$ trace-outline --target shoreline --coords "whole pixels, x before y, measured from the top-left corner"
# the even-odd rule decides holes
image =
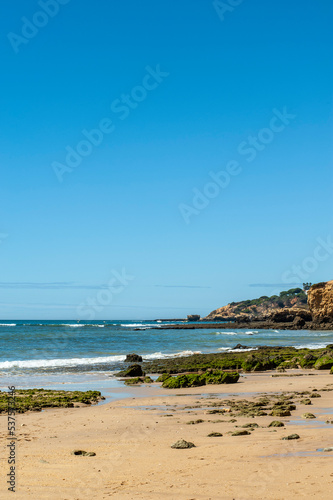
[[[203,387],[180,389],[137,388],[142,394],[96,406],[62,409],[51,409],[38,413],[31,412],[17,415],[18,450],[17,477],[17,498],[64,499],[101,499],[105,498],[154,500],[165,497],[179,500],[197,499],[292,500],[296,498],[311,498],[326,500],[331,499],[332,475],[330,464],[333,453],[316,451],[333,445],[333,424],[326,424],[326,420],[333,421],[332,399],[333,379],[327,370],[317,372],[294,369],[275,377],[275,371],[244,374],[235,385],[208,385]],[[255,403],[261,398],[266,398],[270,405],[283,394],[295,403],[296,409],[285,417],[239,415],[233,404],[241,405]],[[195,444],[193,449],[173,450],[170,445],[182,438]],[[260,426],[250,428],[248,435],[233,436],[229,433],[245,429],[241,427],[249,423]],[[87,457],[70,455],[73,449],[95,452],[97,456]],[[322,397],[311,398],[311,405],[302,404],[301,400],[315,392]],[[281,438],[294,433],[299,433],[300,439],[288,442]],[[276,428],[267,427],[272,420],[282,421],[285,426]],[[317,418],[310,420],[301,418],[304,412],[313,412]],[[0,417],[1,435],[5,434],[6,416]],[[1,460],[1,478],[5,477],[7,463]],[[2,478],[1,496],[6,498],[7,492]],[[211,432],[221,433],[220,437],[208,437]]]

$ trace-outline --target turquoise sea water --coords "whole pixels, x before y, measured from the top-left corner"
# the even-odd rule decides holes
[[[306,347],[312,348],[323,347],[333,342],[333,331],[295,331],[230,329],[218,331],[213,329],[190,329],[184,330],[160,329],[161,323],[154,321],[96,321],[92,322],[60,321],[0,321],[0,386],[4,387],[9,382],[19,381],[21,385],[30,385],[34,380],[44,381],[44,385],[66,381],[81,383],[84,379],[88,385],[109,376],[123,367],[123,362],[127,353],[135,352],[141,355],[147,360],[157,358],[186,355],[196,352],[206,353],[227,351],[239,343],[253,349],[258,345]]]

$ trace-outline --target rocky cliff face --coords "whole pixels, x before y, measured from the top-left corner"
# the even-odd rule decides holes
[[[308,293],[308,305],[314,321],[318,323],[333,323],[333,279],[332,281],[324,282],[313,285],[310,289]]]
[[[268,320],[278,321],[278,317],[281,317],[281,321],[292,321],[296,316],[300,316],[307,321],[311,320],[311,316],[308,310],[307,301],[307,297],[304,291],[300,287],[283,292],[278,296],[263,296],[257,299],[234,302],[213,311],[203,320],[218,321],[245,321]]]

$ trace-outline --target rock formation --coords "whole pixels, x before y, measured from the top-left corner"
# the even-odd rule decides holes
[[[257,321],[292,322],[298,317],[306,321],[311,321],[311,316],[308,310],[306,293],[301,288],[296,288],[281,292],[279,296],[275,295],[270,297],[264,296],[257,299],[247,300],[239,302],[233,302],[211,312],[204,320],[213,321],[226,321],[249,322]],[[301,320],[299,324],[303,323]]]
[[[333,280],[327,282],[323,282],[313,285],[310,289],[308,293],[308,303],[311,314],[315,323],[333,323]]]

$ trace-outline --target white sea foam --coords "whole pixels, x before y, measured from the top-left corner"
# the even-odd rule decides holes
[[[62,326],[77,327],[83,327],[88,325],[82,324],[61,324],[63,325],[59,325]]]
[[[185,350],[180,352],[168,354],[164,354],[161,352],[156,352],[152,354],[144,355],[143,354],[143,358],[147,360],[152,359],[172,358],[174,357],[189,356],[195,354],[201,354],[201,351],[197,351]]]
[[[133,323],[131,324],[122,324],[119,326],[126,327],[131,327],[129,328],[136,327],[142,329],[148,329],[152,327],[157,328],[161,327],[160,326],[160,325],[148,323],[149,324],[141,323]]]
[[[122,355],[113,355],[115,356],[110,356],[90,358],[81,358],[59,359],[47,359],[25,360],[21,360],[0,362],[0,369],[23,368],[40,368],[63,367],[70,367],[84,365],[92,365],[104,363],[120,362],[125,360],[126,356]]]
[[[0,323],[0,326],[16,326],[16,324],[12,323],[14,324],[5,324],[7,323],[4,324]]]
[[[238,334],[235,332],[216,332],[216,335],[231,335],[233,336]]]
[[[244,333],[247,335],[254,335],[254,333],[259,333],[256,331],[257,332],[252,331],[248,331]]]
[[[308,343],[310,344],[297,345],[291,346],[294,347],[297,349],[306,349],[304,348],[311,349],[316,349],[325,348],[327,345],[327,343]]]
[[[234,349],[226,347],[222,347],[217,349],[218,351],[235,352],[244,352],[249,351],[256,350],[258,349],[254,347],[250,348],[238,349]]]

